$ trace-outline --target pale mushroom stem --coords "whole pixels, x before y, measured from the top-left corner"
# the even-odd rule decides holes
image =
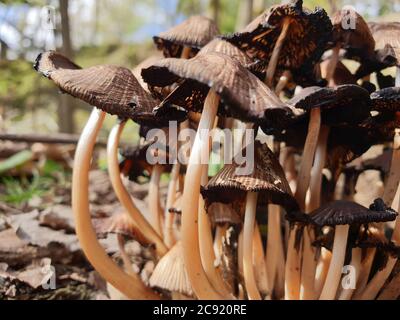
[[[82,249],[88,260],[104,279],[130,299],[159,299],[159,296],[153,292],[142,283],[138,276],[129,275],[120,269],[107,254],[99,242],[91,222],[91,217],[89,207],[89,171],[94,147],[97,136],[105,117],[105,112],[98,109],[94,108],[87,123],[84,128],[78,143],[75,154],[73,175],[72,182],[72,207],[74,214],[76,229],[76,233]]]
[[[312,227],[306,227],[304,230],[303,245],[303,253],[301,277],[301,287],[300,300],[313,300],[317,297],[315,290],[315,274],[317,265],[317,261],[315,255],[315,250],[311,244],[314,240],[314,235],[312,231]],[[310,212],[316,209],[320,206],[322,179],[322,171],[325,165],[327,142],[330,129],[328,126],[322,125],[320,131],[314,159],[314,163],[312,169],[310,183],[310,200],[307,212]]]
[[[266,265],[265,261],[264,250],[260,231],[259,227],[257,223],[255,223],[253,235],[253,263],[255,271],[258,290],[262,293],[264,297],[271,297],[271,292],[269,284]]]
[[[128,255],[125,249],[125,240],[123,235],[121,234],[117,234],[117,237],[118,247],[124,267],[127,273],[131,275],[135,275],[135,273],[133,269],[132,264]]]
[[[332,85],[333,78],[336,68],[336,67],[339,61],[340,45],[339,43],[338,45],[333,48],[332,51],[332,55],[329,60],[327,68],[326,79],[331,87]]]
[[[165,216],[164,235],[164,239],[166,246],[170,248],[176,243],[176,239],[174,233],[174,214],[168,211],[173,205],[176,199],[176,194],[179,176],[180,168],[180,163],[176,162],[173,166],[170,175],[170,179],[168,187],[165,210]]]
[[[311,171],[317,146],[321,123],[321,115],[320,108],[314,108],[311,110],[308,131],[305,143],[299,172],[298,177],[296,190],[295,197],[302,211],[305,211],[305,200],[307,191],[309,186],[311,175]]]
[[[258,290],[255,276],[254,272],[253,261],[253,236],[255,223],[257,200],[258,192],[247,192],[246,199],[246,204],[244,221],[243,232],[243,266],[244,280],[247,293],[249,300],[261,300],[261,296]]]
[[[395,128],[395,134],[393,144],[393,151],[390,169],[387,181],[386,180],[384,192],[382,198],[385,203],[390,206],[391,205],[396,194],[400,179],[400,165],[399,167],[400,159],[400,128]]]
[[[209,281],[205,272],[202,266],[199,245],[198,220],[198,213],[200,189],[202,167],[201,160],[203,152],[211,150],[208,138],[204,139],[204,131],[208,135],[214,124],[219,103],[219,97],[211,88],[205,100],[204,106],[192,150],[190,156],[186,174],[182,199],[181,235],[184,261],[189,279],[194,292],[199,299],[221,299],[222,297],[213,287]]]
[[[267,67],[266,76],[265,82],[268,87],[272,88],[273,84],[273,81],[280,53],[286,38],[288,30],[289,30],[290,22],[291,22],[289,18],[285,18],[282,25],[282,29],[280,34],[276,42]]]
[[[163,170],[162,166],[159,164],[155,164],[153,167],[150,179],[148,194],[148,204],[151,218],[150,222],[160,237],[162,234],[162,212],[159,201],[160,201],[159,187],[161,175]]]
[[[268,204],[268,226],[266,252],[266,266],[270,291],[272,293],[274,289],[274,285],[277,280],[278,266],[279,266],[278,262],[280,258],[284,257],[283,250],[283,246],[281,230],[280,211],[280,206],[272,204]]]
[[[285,300],[299,300],[300,295],[301,265],[301,249],[302,245],[295,243],[298,241],[297,237],[297,233],[300,232],[299,227],[300,226],[294,225],[290,230],[289,234],[287,254],[286,262],[285,267]]]
[[[312,166],[319,135],[321,120],[321,115],[320,108],[315,108],[311,109],[308,131],[304,147],[302,159],[298,176],[295,197],[300,208],[300,210],[304,212],[305,208],[305,200],[310,180]],[[290,231],[288,244],[287,259],[285,270],[285,299],[294,300],[299,300],[301,276],[301,250],[297,250],[295,247],[296,241],[296,235],[299,230],[299,226],[295,225]]]
[[[291,74],[289,70],[285,70],[279,80],[275,88],[275,92],[277,96],[279,96],[281,92],[285,89],[286,86],[289,81]]]
[[[362,248],[356,248],[352,249],[352,258],[350,264],[354,269],[355,274],[354,275],[355,277],[354,282],[357,284],[359,277],[361,269],[362,252]],[[355,288],[349,288],[345,289],[343,287],[339,295],[338,300],[350,300],[355,290]]]
[[[219,267],[215,267],[215,262],[216,258],[213,246],[213,239],[211,225],[207,214],[205,208],[205,204],[204,200],[200,194],[199,199],[199,228],[200,250],[201,259],[204,270],[209,280],[213,286],[224,298],[229,299],[233,299],[234,297],[228,289],[222,277]],[[201,181],[202,185],[206,185],[208,178],[208,166],[204,165]]]
[[[377,298],[377,300],[397,300],[399,296],[400,276],[400,272],[393,277],[393,278],[382,290]]]
[[[318,262],[316,270],[315,283],[315,293],[318,298],[320,295],[328,273],[331,257],[332,256],[330,251],[322,247],[321,250],[320,258]]]
[[[218,224],[217,225],[215,231],[214,241],[213,246],[215,255],[217,259],[220,259],[222,255],[222,242],[228,228],[227,224],[222,224],[224,225]]]
[[[118,159],[118,148],[121,134],[125,125],[125,121],[115,125],[109,135],[107,146],[107,156],[109,176],[115,193],[120,202],[134,222],[147,238],[154,243],[155,243],[158,256],[163,256],[168,250],[160,236],[159,236],[155,230],[145,218],[135,205],[130,195],[122,182]]]
[[[331,300],[335,299],[338,287],[340,282],[345,258],[347,242],[348,237],[349,225],[339,225],[335,227],[335,233],[332,252],[332,256],[326,280],[323,287],[319,300]]]
[[[356,289],[353,295],[353,300],[358,300],[365,289],[368,281],[374,258],[376,253],[376,248],[369,248],[371,249],[367,249],[367,252],[365,258],[363,259],[359,277],[358,280]]]

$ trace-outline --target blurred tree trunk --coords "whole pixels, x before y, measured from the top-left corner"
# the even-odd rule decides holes
[[[337,1],[335,0],[328,0],[330,9],[330,13],[331,15],[335,13],[337,10]]]
[[[212,16],[212,18],[219,27],[219,21],[220,11],[221,5],[220,0],[210,0],[211,18]]]
[[[74,101],[72,97],[68,95],[64,94],[60,96],[60,102],[58,108],[58,116],[59,132],[72,133],[74,132]],[[69,0],[59,0],[59,5],[61,20],[62,51],[64,55],[73,60],[73,52],[70,35],[70,27],[68,10],[69,4]]]
[[[238,31],[242,29],[253,20],[253,11],[254,5],[253,0],[242,0],[241,2],[240,0],[240,5],[236,22],[236,29],[234,30]]]
[[[7,58],[7,49],[8,49],[7,45],[4,41],[0,39],[0,60],[6,60]]]

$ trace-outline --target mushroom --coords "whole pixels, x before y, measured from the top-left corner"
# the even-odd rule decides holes
[[[173,296],[180,298],[180,294],[191,297],[194,295],[186,270],[182,253],[182,246],[180,240],[159,260],[149,280],[151,287],[155,287],[171,291]]]
[[[296,71],[313,69],[314,65],[321,57],[325,49],[327,42],[331,38],[332,26],[329,17],[323,9],[318,8],[312,11],[303,8],[303,0],[297,0],[287,4],[277,5],[272,7],[259,16],[242,31],[222,38],[234,44],[251,56],[255,57],[264,63],[268,63],[265,82],[271,88],[277,69]]]
[[[231,203],[236,210],[242,215],[244,214],[243,241],[243,261],[245,285],[248,295],[250,299],[262,299],[257,287],[254,273],[252,252],[254,235],[255,217],[257,202],[258,200],[259,205],[269,203],[280,204],[289,211],[293,210],[297,205],[291,194],[290,188],[287,182],[282,169],[272,152],[266,145],[256,141],[255,143],[254,166],[253,172],[247,175],[237,175],[235,172],[239,165],[234,163],[225,165],[218,174],[213,177],[202,191],[202,194],[205,199],[206,207],[214,202]]]
[[[376,205],[368,209],[354,202],[340,200],[326,204],[310,213],[310,221],[318,227],[329,226],[335,227],[335,233],[332,252],[332,257],[327,276],[319,300],[331,300],[335,298],[338,287],[340,281],[342,268],[344,263],[348,236],[349,226],[355,224],[365,224],[373,222],[378,222],[391,221],[396,219],[397,213],[391,209],[381,205],[381,200],[374,204]]]
[[[105,112],[125,118],[131,117],[133,113],[129,106],[129,102],[135,91],[135,85],[129,70],[121,67],[107,66],[97,66],[85,69],[81,69],[75,64],[57,52],[49,51],[38,56],[34,68],[39,72],[53,81],[61,90],[95,106],[78,143],[75,155],[72,188],[72,203],[76,224],[76,232],[84,253],[95,269],[113,286],[131,299],[158,298],[156,294],[151,291],[138,279],[131,276],[122,271],[108,256],[97,239],[96,234],[91,223],[88,196],[88,174],[95,141],[105,117]],[[139,213],[137,217],[147,229],[146,231],[151,231],[146,235],[151,238],[153,229]]]
[[[375,56],[375,41],[370,30],[368,25],[361,15],[359,15],[351,6],[347,6],[333,14],[332,18],[333,32],[333,51],[332,56],[330,59],[330,64],[328,68],[327,79],[329,81],[331,80],[337,64],[339,60],[339,53],[340,49],[346,49],[346,54],[349,58],[363,62],[370,60]],[[353,23],[356,25],[343,25],[347,22]]]
[[[194,88],[202,87],[203,94],[208,92],[204,105],[188,166],[183,194],[182,221],[182,241],[184,249],[185,261],[194,291],[198,297],[215,297],[207,295],[212,291],[201,267],[199,252],[197,225],[198,199],[196,199],[200,191],[201,157],[210,147],[209,143],[202,138],[200,134],[213,128],[217,113],[250,122],[260,122],[279,119],[282,115],[291,114],[291,109],[287,107],[255,76],[248,71],[235,60],[220,53],[210,53],[206,54],[199,54],[194,58],[188,60],[178,59],[166,59],[141,72],[145,81],[151,85],[162,86],[168,85],[181,79],[193,80]],[[189,104],[183,107],[193,107],[193,96],[195,90],[187,90],[181,96]],[[220,107],[220,98],[224,105]],[[200,111],[198,108],[191,111]]]
[[[215,22],[207,17],[199,16],[192,16],[180,24],[168,30],[161,33],[157,36],[153,37],[154,42],[159,50],[162,50],[165,57],[181,58],[186,59],[193,57],[199,50],[220,33]]]

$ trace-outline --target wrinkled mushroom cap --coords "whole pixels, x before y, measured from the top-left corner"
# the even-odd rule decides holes
[[[297,208],[297,204],[292,194],[284,173],[276,157],[266,144],[262,144],[258,141],[255,141],[254,150],[254,167],[252,171],[249,175],[237,175],[235,170],[241,166],[234,162],[231,164],[225,164],[223,168],[213,177],[209,181],[207,185],[201,190],[202,195],[205,200],[206,208],[215,202],[219,202],[232,205],[235,210],[241,211],[241,206],[245,201],[246,193],[250,191],[259,192],[258,203],[263,204],[272,203],[282,205],[288,212]]]
[[[202,110],[204,100],[210,87],[220,96],[221,102],[218,112],[220,116],[233,117],[246,122],[259,122],[269,121],[273,123],[287,122],[292,113],[291,108],[287,106],[263,83],[243,66],[229,56],[219,53],[211,52],[207,54],[200,54],[190,60],[169,58],[165,59],[142,71],[142,75],[145,81],[151,86],[163,87],[184,79],[186,85],[178,87],[179,93],[174,96],[170,95],[168,103],[178,105],[192,111],[198,112]]]
[[[373,37],[376,43],[375,48],[378,49],[391,48],[393,56],[397,59],[397,64],[400,65],[400,22],[382,22],[378,23],[369,23],[369,26],[372,32]]]
[[[193,296],[193,292],[185,267],[183,257],[182,246],[180,240],[159,260],[151,276],[149,281],[151,287],[156,287],[168,290],[172,292],[178,292],[189,296]]]
[[[82,69],[61,54],[54,51],[49,51],[39,55],[36,60],[34,67],[37,71],[53,81],[62,91],[101,109],[106,112],[120,117],[124,119],[131,119],[136,122],[150,124],[157,127],[168,125],[168,121],[172,119],[164,119],[160,117],[154,117],[152,110],[159,102],[152,98],[150,94],[145,91],[129,69],[122,67],[107,65],[100,65]],[[186,115],[174,113],[178,120]]]
[[[352,57],[356,57],[362,59],[368,58],[374,55],[375,41],[368,25],[361,15],[356,12],[351,6],[347,6],[334,14],[332,18],[334,43],[347,50],[349,55]],[[355,23],[354,27],[352,24],[353,20]]]
[[[322,117],[324,123],[329,125],[338,124],[355,124],[359,123],[370,116],[370,99],[369,92],[360,86],[356,85],[348,84],[346,85],[341,85],[334,88],[324,87],[326,88],[314,87],[309,87],[304,89],[297,95],[287,102],[288,104],[294,107],[309,111],[310,109],[319,107],[323,112]]]
[[[371,94],[372,110],[383,112],[396,112],[400,111],[400,87],[392,87],[388,88],[382,89]]]
[[[193,55],[200,49],[213,39],[213,38],[219,34],[218,28],[214,21],[206,17],[200,16],[192,16],[180,24],[175,26],[168,30],[159,34],[158,36],[152,37],[159,50],[163,51],[165,57],[173,57],[180,58],[183,48],[184,47],[189,47],[194,49],[192,53]]]
[[[383,222],[395,220],[398,214],[392,209],[385,206],[377,205],[371,206],[371,210],[363,206],[354,202],[342,200],[338,200],[324,205],[310,213],[309,217],[312,223],[320,227],[327,226],[361,224],[365,224],[373,222]]]
[[[146,246],[151,244],[149,240],[146,237],[140,230],[129,216],[124,212],[118,213],[106,218],[93,219],[93,225],[96,232],[100,237],[104,237],[110,233],[119,234],[135,240],[141,244]]]
[[[290,19],[290,25],[285,42],[278,60],[278,69],[286,69],[293,70],[306,66],[310,68],[318,61],[325,50],[328,40],[330,40],[332,31],[332,25],[326,12],[322,8],[317,8],[313,11],[302,8],[303,1],[297,0],[287,4],[278,5],[274,6],[259,16],[253,21],[241,32],[222,37],[237,46],[251,57],[255,57],[262,61],[269,62],[276,42],[281,32],[283,22],[285,18]]]
[[[224,223],[237,225],[242,223],[242,222],[241,218],[230,204],[226,204],[218,202],[213,202],[215,203],[210,204],[207,209],[207,213],[209,216],[211,221],[214,225],[217,224],[226,224]]]

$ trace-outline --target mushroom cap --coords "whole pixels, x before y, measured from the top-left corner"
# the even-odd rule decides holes
[[[351,201],[341,200],[336,201],[324,205],[310,213],[309,217],[311,222],[319,227],[328,226],[344,225],[361,224],[365,224],[373,222],[383,222],[395,220],[398,214],[392,209],[381,205],[381,200],[375,200],[377,204],[371,205],[370,209]]]
[[[161,33],[158,36],[152,37],[158,49],[163,51],[165,57],[173,57],[180,58],[184,46],[194,49],[194,54],[195,53],[209,42],[216,36],[219,34],[218,27],[214,21],[204,16],[193,16],[168,30]]]
[[[391,87],[389,88],[385,88],[378,91],[372,93],[371,96],[372,105],[372,109],[381,112],[400,112],[400,87]]]
[[[355,124],[359,123],[370,116],[370,99],[369,92],[360,86],[349,84],[344,85],[340,85],[335,88],[331,88],[327,87],[323,88],[317,87],[309,87],[304,89],[297,95],[287,102],[287,103],[293,107],[309,111],[310,109],[319,107],[323,113],[322,116],[324,123],[329,125],[346,124]]]
[[[233,161],[232,164],[225,164],[223,168],[213,177],[209,181],[207,185],[201,190],[202,195],[205,200],[205,204],[207,208],[214,202],[219,202],[227,204],[233,204],[233,208],[241,214],[241,210],[246,198],[246,193],[250,191],[259,192],[258,203],[263,204],[272,203],[281,205],[288,211],[295,210],[298,206],[292,194],[284,173],[276,157],[266,144],[262,144],[258,141],[255,141],[254,150],[254,166],[252,172],[248,175],[237,175],[235,170],[241,166]]]
[[[168,121],[173,119],[158,118],[153,115],[152,110],[159,103],[151,95],[144,90],[129,69],[122,67],[107,65],[100,65],[82,69],[61,54],[54,51],[49,51],[39,55],[36,60],[34,67],[37,71],[53,81],[62,91],[101,109],[106,112],[120,117],[124,119],[131,119],[136,122],[150,124],[157,127],[168,125]],[[175,114],[177,120],[184,116],[181,113]]]
[[[370,29],[367,23],[360,14],[358,14],[351,6],[347,6],[338,11],[332,16],[333,34],[333,40],[335,44],[340,44],[341,47],[347,51],[347,54],[354,58],[364,60],[374,55],[375,41]],[[350,21],[355,21],[355,29],[350,25],[347,24],[350,18]]]
[[[168,290],[174,292],[178,292],[189,296],[193,296],[193,290],[190,283],[185,267],[183,257],[182,246],[180,240],[159,260],[149,280],[151,287],[156,287]]]
[[[215,202],[211,204],[210,204],[207,209],[207,213],[209,216],[211,221],[214,225],[217,224],[224,224],[226,223],[231,224],[238,225],[242,224],[242,220],[241,218],[230,204],[224,204],[219,202]]]
[[[391,47],[393,56],[396,58],[398,66],[400,63],[400,22],[370,22],[369,25],[376,43],[375,45],[375,49],[383,49],[386,47]]]
[[[187,80],[167,99],[168,103],[178,105],[191,111],[200,112],[203,106],[203,102],[210,88],[220,95],[221,103],[217,114],[223,116],[237,118],[246,122],[259,122],[269,121],[273,123],[285,122],[292,116],[292,109],[287,106],[263,83],[243,66],[229,56],[214,51],[207,54],[200,54],[190,60],[169,58],[165,59],[142,71],[142,76],[146,82],[152,86],[166,86],[182,80]]]
[[[105,237],[107,234],[112,233],[119,234],[128,237],[137,241],[141,244],[146,246],[152,244],[147,238],[141,231],[133,221],[124,211],[120,213],[114,214],[112,216],[105,218],[94,219],[93,222],[94,228],[97,234],[101,237]]]
[[[332,29],[332,25],[326,12],[322,8],[317,8],[313,11],[302,8],[303,0],[296,0],[288,4],[284,4],[273,6],[255,19],[241,32],[222,37],[237,46],[251,57],[255,57],[260,60],[266,62],[270,60],[275,44],[281,32],[284,19],[286,18],[290,19],[291,26],[290,26],[278,61],[278,65],[277,69],[285,69],[294,70],[306,66],[310,68],[319,60],[325,50],[327,43],[331,38]]]

